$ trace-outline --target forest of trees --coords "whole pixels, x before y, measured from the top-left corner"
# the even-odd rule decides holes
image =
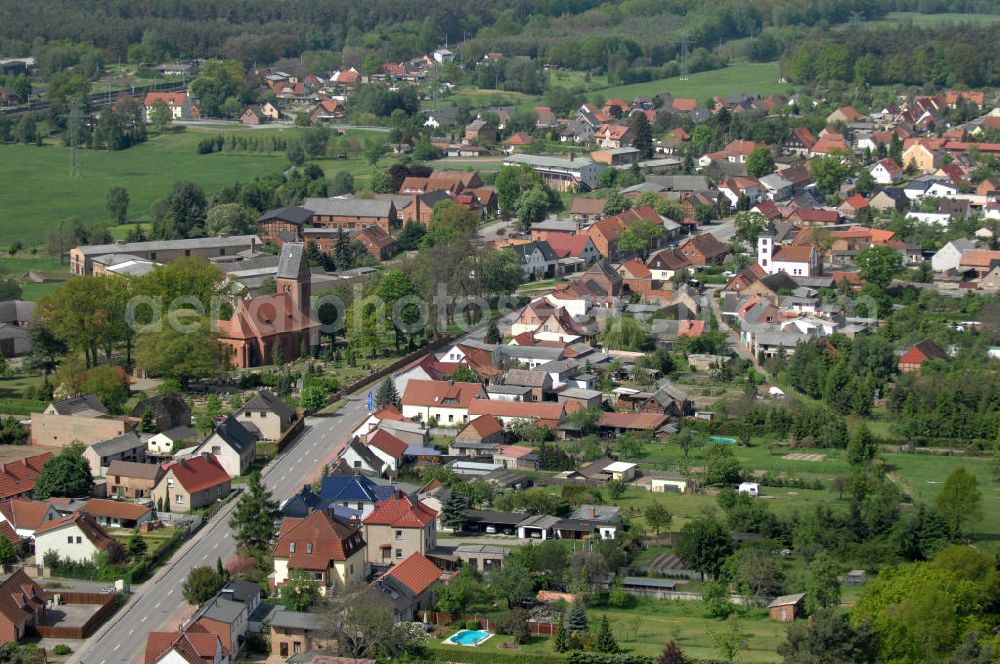
[[[791,82],[810,83],[835,81],[852,82],[870,85],[891,84],[946,86],[962,85],[972,87],[1000,85],[1000,70],[995,66],[1000,53],[1000,24],[979,25],[968,23],[958,27],[946,25],[933,28],[902,26],[896,29],[816,31],[787,50],[784,62],[784,74]]]

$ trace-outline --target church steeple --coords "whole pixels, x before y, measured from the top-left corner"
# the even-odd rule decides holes
[[[281,293],[289,293],[296,307],[303,315],[308,317],[310,313],[311,278],[303,243],[287,243],[282,244],[276,279],[276,292]]]

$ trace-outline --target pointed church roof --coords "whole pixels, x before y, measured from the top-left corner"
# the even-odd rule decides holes
[[[281,279],[289,279],[302,280],[308,283],[310,276],[308,265],[305,255],[304,247],[304,243],[286,243],[281,246],[278,268],[276,278]]]

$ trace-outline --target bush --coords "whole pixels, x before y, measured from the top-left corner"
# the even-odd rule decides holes
[[[479,621],[474,619],[470,619],[464,623],[465,629],[470,630],[477,630],[481,628]]]
[[[54,655],[59,656],[63,656],[73,653],[72,649],[66,644],[57,644],[52,651]]]

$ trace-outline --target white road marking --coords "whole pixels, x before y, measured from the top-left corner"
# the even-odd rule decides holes
[[[171,595],[173,593],[174,589],[172,588],[167,592],[167,596]]]
[[[154,605],[154,608],[159,608],[161,606],[162,602],[158,602],[158,603]]]
[[[204,556],[203,554],[202,560],[208,559],[207,558],[207,554],[205,554]]]
[[[144,616],[141,620],[140,622],[143,623],[147,621],[148,616]],[[104,664],[103,661],[102,664]]]
[[[121,645],[122,644],[119,644],[114,647],[113,651],[116,651],[120,649]]]

